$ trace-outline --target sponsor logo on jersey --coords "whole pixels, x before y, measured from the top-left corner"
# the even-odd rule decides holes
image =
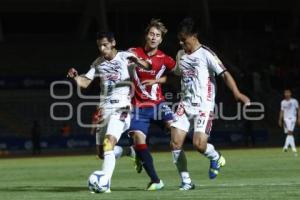
[[[104,79],[104,80],[108,80],[115,81],[120,80],[120,74],[118,73],[114,73],[116,74],[107,74],[100,77]]]
[[[212,101],[212,86],[211,77],[208,77],[207,88],[207,101]]]
[[[183,76],[190,77],[194,77],[196,74],[196,70],[184,70],[182,71],[183,75]]]
[[[148,73],[152,75],[155,75],[156,73],[156,71],[154,70],[147,70],[140,67],[137,67],[138,72],[141,73],[141,72],[144,73]]]

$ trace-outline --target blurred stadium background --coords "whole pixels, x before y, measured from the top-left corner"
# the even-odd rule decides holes
[[[35,120],[41,124],[41,139],[42,151],[47,152],[61,151],[82,152],[93,149],[95,139],[89,133],[90,129],[80,127],[77,122],[76,105],[87,100],[81,98],[75,93],[68,99],[55,99],[50,96],[50,86],[53,81],[61,80],[66,81],[66,72],[69,67],[74,66],[82,73],[86,72],[98,52],[95,43],[95,33],[99,30],[112,30],[116,35],[119,50],[141,45],[144,28],[151,18],[160,18],[166,25],[169,31],[162,45],[163,50],[174,57],[179,47],[176,35],[176,28],[181,19],[189,15],[201,21],[202,41],[217,52],[237,81],[241,89],[255,101],[260,102],[265,106],[264,119],[257,121],[236,120],[230,121],[219,119],[215,121],[212,137],[213,142],[218,146],[234,148],[253,146],[280,146],[283,142],[283,134],[277,123],[280,102],[283,88],[290,87],[293,91],[295,97],[299,100],[300,90],[299,74],[300,52],[300,2],[296,0],[285,1],[275,0],[190,0],[182,1],[160,0],[88,0],[0,0],[0,142],[1,155],[31,153],[31,129]],[[62,121],[51,120],[50,107],[54,102],[72,103],[74,112],[71,119]],[[224,116],[235,116],[238,108],[228,89],[219,83],[217,101],[224,103]],[[168,136],[159,139],[154,135],[150,141],[153,149],[160,148],[168,149]],[[166,91],[177,93],[179,89],[178,78],[171,76],[165,87]],[[61,117],[68,116],[69,111],[67,106],[57,106],[54,110],[55,116]],[[55,95],[68,95],[69,89],[64,84],[55,86]],[[84,122],[89,122],[94,107],[86,107],[81,117]],[[90,96],[99,92],[96,83],[83,93]],[[153,132],[163,132],[157,127],[153,127]],[[175,95],[169,101],[174,102],[178,100]],[[65,125],[70,129],[62,130]],[[125,137],[121,142],[126,143]]]

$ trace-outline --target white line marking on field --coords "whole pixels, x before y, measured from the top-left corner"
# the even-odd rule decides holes
[[[200,187],[240,187],[257,186],[299,186],[300,184],[300,183],[256,183],[248,184],[246,183],[236,184],[225,183],[223,184],[207,185],[203,184],[197,185]]]

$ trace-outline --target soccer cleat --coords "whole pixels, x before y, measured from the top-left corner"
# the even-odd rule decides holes
[[[221,167],[225,166],[226,162],[225,158],[221,155],[220,156],[218,160],[210,160],[209,176],[210,179],[215,179],[219,173]]]
[[[111,193],[111,191],[109,187],[107,190],[101,192],[97,192],[94,190],[89,192],[92,194],[99,193]]]
[[[109,187],[108,189],[103,192],[104,193],[111,193],[111,191]]]
[[[181,187],[180,185],[179,190],[184,191],[188,190],[192,190],[195,189],[195,185],[192,183],[183,183],[182,181]]]
[[[150,182],[147,187],[146,190],[151,191],[160,190],[164,188],[164,183],[162,181],[161,179],[159,183],[156,183]]]

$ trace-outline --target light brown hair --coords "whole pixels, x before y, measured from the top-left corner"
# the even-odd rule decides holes
[[[164,36],[168,31],[164,24],[159,20],[161,19],[151,19],[151,20],[146,29],[145,30],[145,34],[148,34],[149,30],[153,27],[154,27],[159,30],[161,31],[162,37],[164,37]]]

